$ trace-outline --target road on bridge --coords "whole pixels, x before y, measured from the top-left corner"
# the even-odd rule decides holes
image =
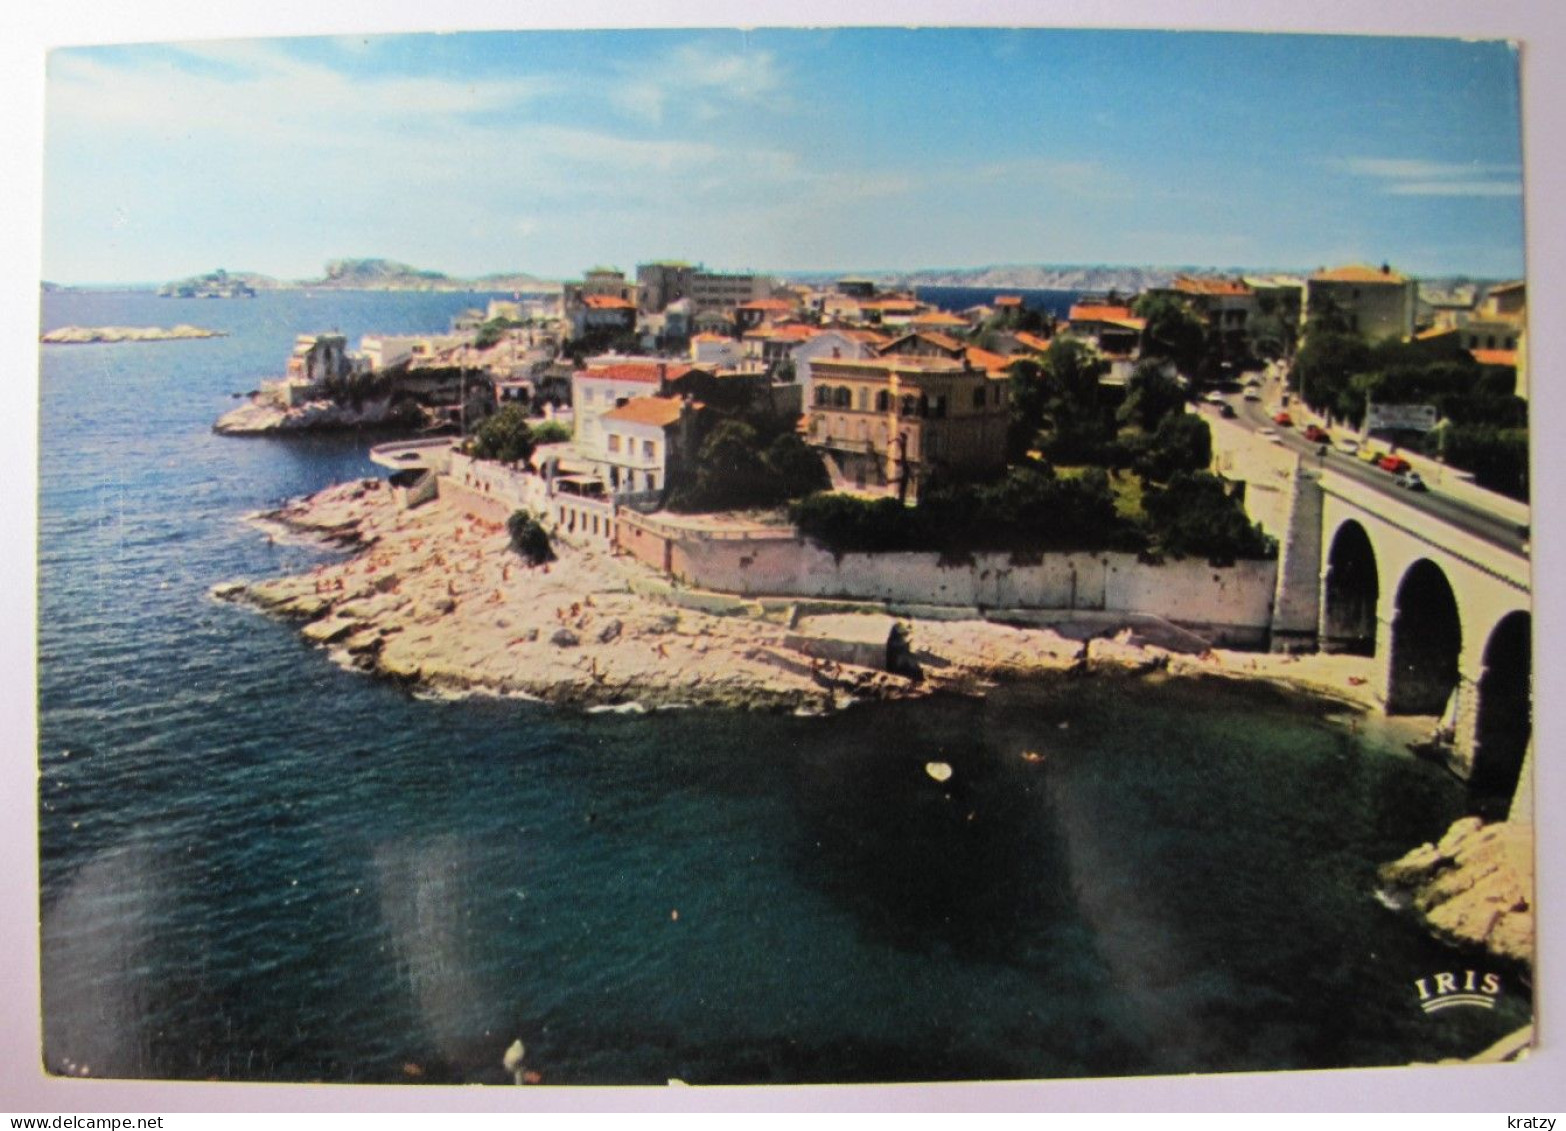
[[[1275,425],[1269,412],[1259,401],[1247,401],[1236,395],[1227,399],[1236,409],[1235,420],[1255,432],[1272,428],[1284,447],[1308,457],[1307,463],[1332,470],[1373,492],[1390,497],[1441,520],[1457,529],[1511,552],[1527,556],[1531,531],[1506,517],[1442,493],[1434,486],[1426,492],[1415,492],[1396,486],[1393,475],[1329,446],[1326,456],[1317,455],[1321,445],[1308,441],[1294,428]]]

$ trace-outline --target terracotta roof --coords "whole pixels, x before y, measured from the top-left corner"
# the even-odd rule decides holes
[[[1019,295],[997,295],[994,300],[994,305],[998,307],[1017,307],[1023,305],[1023,298]]]
[[[1311,282],[1337,282],[1367,284],[1402,284],[1408,282],[1407,277],[1395,271],[1383,272],[1381,268],[1365,265],[1348,265],[1341,267],[1319,271],[1310,276]]]
[[[1132,314],[1130,307],[1119,305],[1074,305],[1070,308],[1069,319],[1072,323],[1087,321],[1115,321],[1130,318]]]
[[[761,299],[739,304],[736,309],[743,310],[778,311],[790,311],[794,310],[794,304],[786,300],[776,299]]]
[[[804,324],[792,323],[780,325],[766,323],[744,333],[744,338],[749,339],[762,339],[804,341],[814,337],[821,332],[818,328]]]
[[[975,367],[990,372],[994,372],[1008,368],[1014,359],[994,352],[970,346],[966,351],[965,356]]]
[[[683,405],[679,399],[647,396],[630,399],[623,405],[603,414],[600,420],[667,427],[679,422]]]
[[[1254,292],[1243,281],[1220,277],[1192,276],[1180,275],[1175,278],[1170,288],[1182,294],[1197,295],[1246,295]]]
[[[945,311],[934,311],[917,315],[912,321],[915,326],[931,325],[966,327],[970,324],[967,320],[958,316]]]
[[[623,309],[636,310],[635,303],[615,296],[595,295],[587,295],[582,298],[583,305],[593,309]]]
[[[962,373],[965,368],[961,361],[944,357],[904,355],[886,355],[867,359],[817,359],[812,362],[812,374],[815,379],[830,374],[834,367],[843,366],[878,369],[888,372],[903,372]]]
[[[699,333],[691,338],[691,342],[730,342],[733,340],[723,335],[708,333]]]
[[[1517,350],[1487,349],[1475,349],[1469,351],[1472,357],[1482,365],[1507,366],[1516,368],[1517,360]]]
[[[1019,332],[1014,335],[1018,343],[1032,350],[1039,351],[1047,351],[1052,343],[1048,340],[1027,332]]]
[[[1414,339],[1418,341],[1427,341],[1459,333],[1457,327],[1446,327],[1436,326],[1415,334]]]
[[[576,376],[585,379],[599,379],[657,384],[662,380],[676,380],[690,372],[694,366],[676,363],[644,363],[621,363],[577,371]]]
[[[1518,280],[1495,285],[1489,288],[1487,292],[1488,295],[1494,295],[1523,290],[1526,286],[1525,281]]]

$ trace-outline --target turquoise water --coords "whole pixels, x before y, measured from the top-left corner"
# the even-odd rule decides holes
[[[45,325],[190,322],[233,329],[229,339],[43,350],[40,552],[40,817],[45,1059],[53,1070],[173,1078],[502,1082],[501,1053],[518,1036],[547,1083],[792,1082],[1044,1077],[1384,1064],[1471,1054],[1529,1018],[1527,995],[1510,970],[1498,1009],[1420,1013],[1412,981],[1465,962],[1373,899],[1374,865],[1440,833],[1461,810],[1461,791],[1432,766],[1365,742],[1329,713],[1261,688],[1088,680],[1009,690],[987,701],[864,706],[827,721],[700,711],[585,716],[523,703],[426,701],[331,664],[286,625],[206,597],[214,582],[302,568],[325,552],[267,543],[241,517],[341,478],[370,473],[363,436],[284,441],[215,437],[210,422],[280,364],[298,331],[440,330],[469,296],[282,295],[226,302],[111,295],[49,295]],[[922,770],[935,757],[955,767],[944,786]]]

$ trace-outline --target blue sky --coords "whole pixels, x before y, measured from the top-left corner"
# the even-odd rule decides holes
[[[378,255],[461,276],[515,270],[566,278],[593,264],[682,257],[724,270],[903,269],[1035,262],[1290,267],[1386,260],[1417,274],[1520,275],[1524,264],[1516,54],[1505,43],[1401,38],[983,29],[857,30],[550,32],[251,40],[57,50],[48,59],[43,277],[60,283],[156,281],[223,267],[291,278],[318,275],[327,258]]]

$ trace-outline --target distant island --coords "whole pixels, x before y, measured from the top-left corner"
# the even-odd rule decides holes
[[[254,297],[258,290],[244,275],[231,275],[222,268],[209,273],[166,284],[157,291],[161,297],[195,298],[229,298]]]
[[[558,290],[559,285],[525,273],[504,273],[464,279],[382,258],[346,258],[327,261],[323,276],[307,279],[281,280],[254,272],[232,272],[219,268],[208,273],[164,284],[156,292],[163,298],[249,298],[262,291],[291,290],[347,290],[449,292],[485,291],[502,292],[545,292]]]
[[[182,324],[170,328],[115,326],[91,327],[67,326],[48,331],[40,336],[40,342],[47,344],[80,344],[165,341],[170,340],[201,339],[226,336],[227,332]]]

